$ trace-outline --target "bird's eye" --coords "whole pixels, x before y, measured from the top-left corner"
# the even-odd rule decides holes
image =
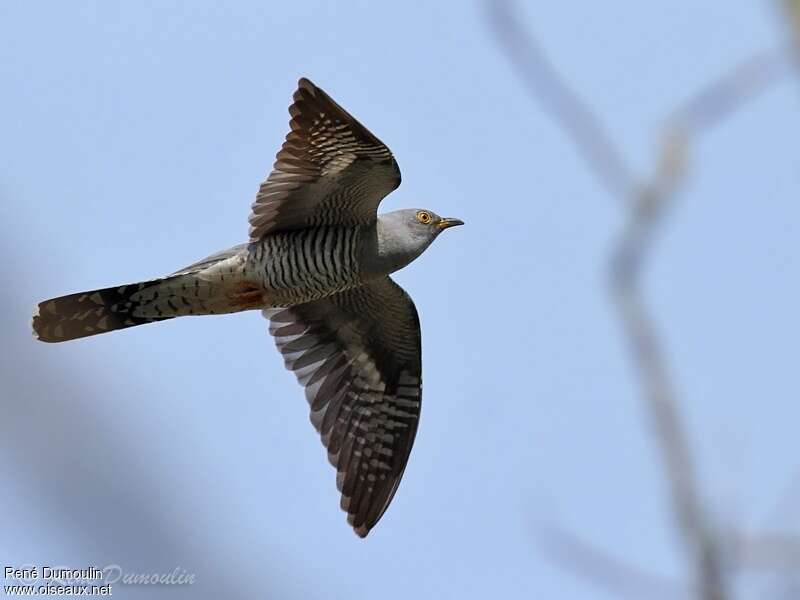
[[[432,219],[432,218],[431,214],[425,211],[419,211],[417,214],[417,218],[419,222],[426,225],[431,223]]]

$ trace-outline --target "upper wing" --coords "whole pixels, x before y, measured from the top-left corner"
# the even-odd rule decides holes
[[[270,330],[287,366],[304,386],[311,410],[311,419],[328,451],[329,460],[337,469],[337,487],[342,494],[341,506],[358,535],[364,537],[382,516],[397,489],[408,459],[417,429],[421,402],[421,345],[418,315],[411,299],[400,286],[387,277],[371,283],[312,302],[288,308],[266,309],[263,314],[270,319]]]
[[[293,96],[294,102],[289,109],[291,130],[277,156],[272,172],[260,188],[249,217],[251,242],[270,232],[324,224],[358,225],[375,219],[379,201],[400,185],[400,172],[391,152],[384,144],[312,82],[302,77]]]

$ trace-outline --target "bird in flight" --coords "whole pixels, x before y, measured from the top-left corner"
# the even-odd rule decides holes
[[[405,209],[377,215],[378,203],[401,184],[400,171],[390,149],[311,81],[301,78],[289,109],[291,126],[270,174],[260,187],[249,217],[249,241],[212,255],[167,276],[153,280],[72,294],[40,302],[32,321],[35,337],[46,342],[61,342],[188,315],[209,315],[261,309],[288,369],[292,370],[305,390],[313,421],[337,474],[336,481],[348,522],[359,536],[365,537],[386,511],[402,478],[417,430],[421,404],[421,340],[418,314],[410,296],[388,276],[412,262],[446,229],[463,224],[462,220],[441,217],[428,209]]]

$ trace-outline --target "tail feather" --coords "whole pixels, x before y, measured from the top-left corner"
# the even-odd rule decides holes
[[[46,342],[60,342],[173,318],[176,314],[153,315],[143,316],[137,313],[142,304],[141,293],[160,286],[163,280],[156,280],[95,290],[58,297],[39,303],[32,322],[34,334],[39,340]]]
[[[261,285],[249,282],[243,275],[244,258],[241,254],[242,247],[238,246],[207,258],[170,276],[155,280],[77,293],[51,299],[40,303],[33,318],[33,329],[35,337],[46,342],[61,342],[187,315],[223,314],[262,307],[264,300]]]

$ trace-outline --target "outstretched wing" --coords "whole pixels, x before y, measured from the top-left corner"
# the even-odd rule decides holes
[[[341,506],[348,514],[348,520],[358,535],[364,538],[385,512],[400,482],[415,438],[421,407],[421,345],[418,315],[411,299],[400,286],[386,277],[371,283],[312,302],[288,308],[267,309],[263,312],[270,321],[270,330],[287,365],[305,388],[311,411],[311,421],[319,432],[331,463],[337,470],[337,486],[342,495]]]
[[[400,172],[391,152],[384,144],[312,82],[302,77],[293,96],[294,102],[289,109],[291,130],[277,156],[272,172],[260,188],[249,217],[251,242],[271,232],[320,225],[355,225],[368,223],[375,219],[378,203],[400,184]]]

